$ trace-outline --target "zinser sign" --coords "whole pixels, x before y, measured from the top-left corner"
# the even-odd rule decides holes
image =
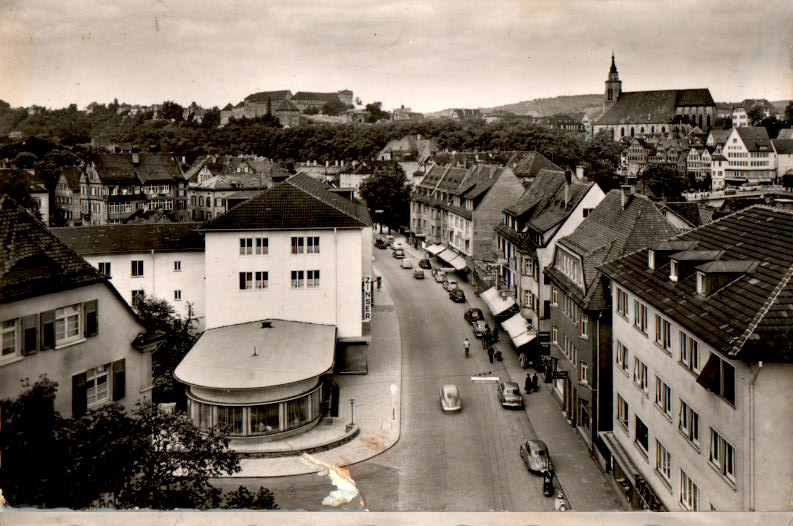
[[[371,321],[372,301],[372,285],[371,276],[365,275],[363,281],[363,294],[362,317],[362,321],[366,322]]]

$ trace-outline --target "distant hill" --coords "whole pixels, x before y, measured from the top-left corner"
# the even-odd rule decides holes
[[[518,115],[547,116],[559,114],[569,114],[573,116],[582,116],[586,114],[592,119],[598,119],[603,114],[603,94],[586,94],[584,95],[560,96],[548,98],[543,98],[486,108],[479,108],[481,112],[488,112],[498,110],[510,112]],[[450,110],[446,110],[425,114],[429,118],[437,117]]]

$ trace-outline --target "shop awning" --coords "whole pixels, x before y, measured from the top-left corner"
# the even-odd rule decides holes
[[[452,250],[447,249],[437,254],[436,254],[438,258],[444,261],[458,271],[464,269],[467,265],[464,257],[461,256]]]
[[[445,248],[443,245],[435,244],[427,247],[426,250],[433,255],[436,255],[445,250]]]
[[[615,437],[613,432],[605,431],[603,432],[599,432],[599,435],[606,445],[612,454],[614,458],[628,477],[631,479],[631,483],[635,486],[637,476],[640,476],[640,473],[627,453]]]
[[[481,293],[480,296],[486,304],[492,315],[496,316],[511,307],[515,302],[512,297],[502,298],[496,287],[492,287]]]
[[[536,333],[531,332],[531,328],[527,320],[519,313],[506,320],[500,325],[507,331],[515,346],[517,348],[530,342],[536,337]]]
[[[525,332],[520,334],[513,338],[512,338],[514,346],[518,348],[529,343],[534,340],[536,336],[536,332]]]

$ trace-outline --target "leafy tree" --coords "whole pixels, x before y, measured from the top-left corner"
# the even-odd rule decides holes
[[[224,497],[224,508],[259,510],[270,510],[278,508],[273,495],[269,489],[262,487],[261,486],[255,494],[242,485],[238,489],[228,492]]]
[[[164,119],[179,122],[183,122],[183,108],[178,104],[172,101],[165,101],[162,105],[161,110],[161,114]]]
[[[687,182],[686,177],[675,170],[665,166],[652,165],[639,174],[639,179],[655,196],[674,201],[682,199],[682,192],[687,190]]]
[[[750,126],[758,126],[765,116],[764,110],[761,106],[756,106],[752,108],[747,112],[748,119]]]
[[[368,122],[372,123],[380,121],[389,119],[389,113],[383,110],[382,109],[382,102],[377,101],[366,105],[364,109],[370,113],[369,117]]]
[[[785,189],[789,190],[793,190],[793,173],[788,172],[788,173],[783,174],[782,179],[782,184]]]
[[[38,219],[42,219],[40,216],[40,209],[39,204],[35,201],[30,192],[30,187],[31,183],[29,174],[24,171],[16,169],[0,173],[0,195],[6,194],[20,206],[32,212]]]
[[[789,102],[784,111],[784,122],[785,122],[787,126],[793,126],[793,101]]]
[[[400,225],[407,224],[409,215],[409,206],[411,194],[411,188],[408,184],[404,171],[397,163],[386,165],[378,165],[372,175],[362,183],[359,190],[362,197],[366,203],[370,214],[374,221],[380,224],[385,225],[392,229],[398,229]]]

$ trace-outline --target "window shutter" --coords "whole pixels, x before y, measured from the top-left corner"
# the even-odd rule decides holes
[[[87,337],[97,336],[98,332],[98,304],[97,300],[93,300],[84,303],[84,316],[85,322],[84,335]]]
[[[83,415],[87,412],[86,378],[86,372],[72,376],[72,417],[77,418]]]
[[[41,335],[41,351],[51,349],[55,347],[55,311],[48,311],[40,313]]]
[[[125,396],[125,360],[121,359],[112,363],[112,377],[113,401],[122,400]]]
[[[706,389],[720,395],[720,376],[721,360],[713,353],[711,353],[709,358],[698,377],[696,381]]]
[[[27,355],[35,353],[39,350],[39,318],[38,313],[22,318],[23,342],[23,353]]]

